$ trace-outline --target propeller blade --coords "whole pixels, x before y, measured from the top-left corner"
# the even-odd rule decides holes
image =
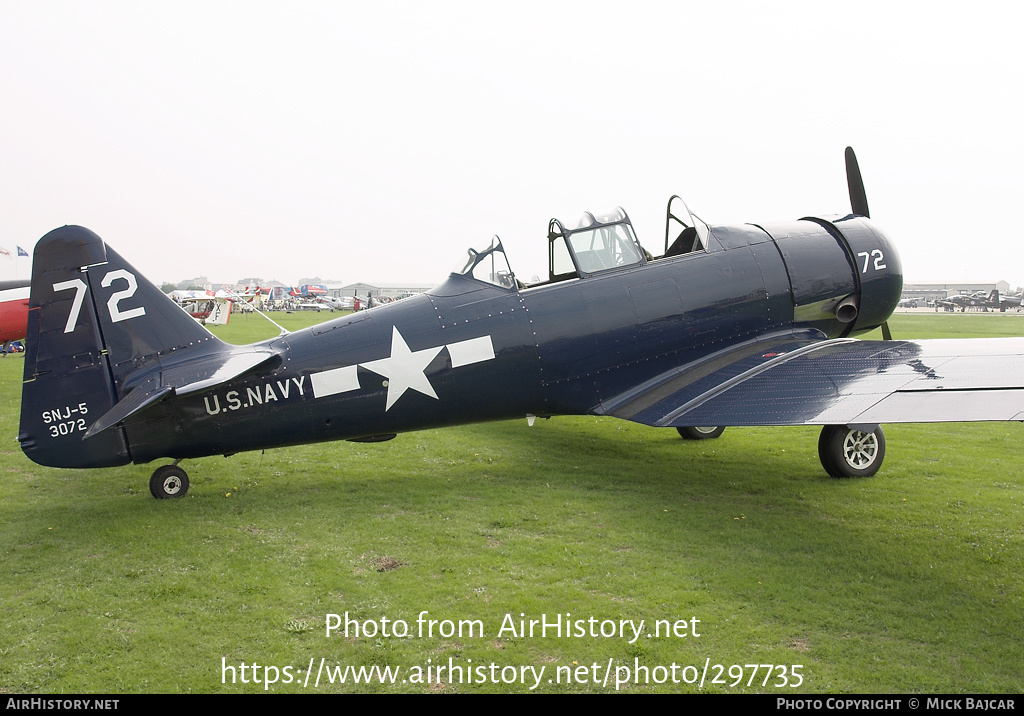
[[[852,147],[846,147],[845,154],[848,186],[853,214],[870,218],[870,213],[863,181],[856,156]],[[882,323],[881,328],[883,340],[892,340],[892,335],[887,321]]]
[[[845,151],[848,187],[851,201],[852,211],[855,214],[870,218],[869,209],[864,186],[859,167],[854,151],[851,147],[847,147]]]

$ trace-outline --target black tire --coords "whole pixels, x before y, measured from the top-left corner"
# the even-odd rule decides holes
[[[185,471],[175,465],[165,465],[156,469],[153,473],[150,480],[150,489],[153,496],[158,499],[167,499],[184,497],[189,488],[189,480]]]
[[[722,435],[725,429],[724,426],[703,426],[699,427],[680,427],[676,430],[682,438],[690,440],[696,440],[715,439]]]
[[[823,426],[819,437],[818,448],[821,464],[829,475],[835,478],[864,477],[874,475],[883,463],[885,452],[885,436],[880,426],[868,433],[847,427],[847,426]]]

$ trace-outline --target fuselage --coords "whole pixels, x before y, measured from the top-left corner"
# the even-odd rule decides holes
[[[666,374],[685,372],[717,353],[774,333],[806,331],[825,337],[846,336],[875,328],[888,318],[899,299],[903,280],[898,255],[889,239],[864,218],[854,216],[757,226],[713,227],[709,250],[643,261],[637,265],[526,287],[503,287],[458,274],[423,295],[343,317],[260,344],[277,354],[269,367],[199,393],[169,398],[132,417],[124,426],[131,461],[144,462],[160,457],[183,458],[329,440],[369,438],[428,428],[533,415],[600,413],[602,405]]]

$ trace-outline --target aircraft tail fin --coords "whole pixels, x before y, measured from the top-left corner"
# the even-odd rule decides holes
[[[135,411],[163,397],[169,392],[161,380],[161,368],[180,362],[180,358],[227,350],[226,346],[208,332],[92,232],[82,227],[66,226],[44,235],[35,248],[31,287],[19,442],[27,456],[39,464],[58,467],[99,467],[125,464],[131,461],[129,445],[123,429],[106,429],[84,441],[89,426],[110,412],[119,401],[133,391],[142,391],[127,402],[139,404]]]

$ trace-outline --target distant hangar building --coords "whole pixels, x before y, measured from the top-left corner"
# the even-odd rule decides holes
[[[374,298],[400,298],[415,294],[424,293],[436,284],[382,283],[375,284],[363,283],[354,283],[329,291],[334,297],[353,297],[358,296],[364,298],[371,294]]]
[[[905,283],[902,292],[902,298],[916,298],[928,300],[944,299],[954,295],[981,292],[989,293],[993,290],[998,290],[1001,295],[1010,293],[1010,287],[1008,281],[998,281],[994,283]]]

